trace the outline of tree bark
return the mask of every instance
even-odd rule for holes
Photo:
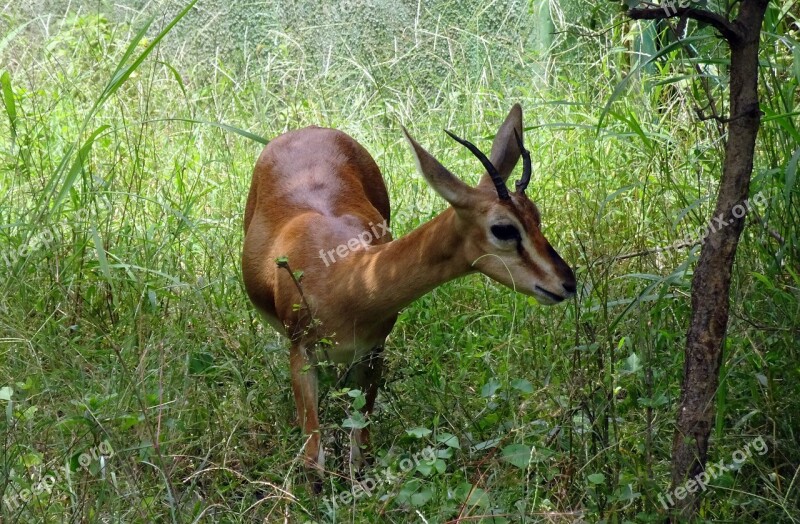
[[[706,238],[692,281],[692,311],[685,349],[684,376],[672,451],[672,485],[669,500],[674,500],[674,516],[680,519],[694,519],[699,508],[701,491],[696,489],[691,493],[686,489],[688,481],[704,472],[708,456],[709,438],[715,414],[714,398],[719,382],[719,373],[723,355],[722,346],[728,321],[731,275],[738,242],[745,223],[744,204],[748,196],[756,138],[760,123],[757,85],[758,75],[758,56],[761,28],[768,0],[741,0],[737,18],[730,23],[719,15],[709,16],[706,11],[701,21],[714,25],[728,42],[731,52],[730,77],[730,116],[726,119],[728,132],[723,169],[714,214],[708,224],[717,226]],[[629,16],[640,19],[685,16],[696,19],[698,10],[675,9],[671,12],[650,8],[629,10]],[[724,227],[714,218],[719,217],[725,221]]]

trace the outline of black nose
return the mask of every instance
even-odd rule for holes
[[[573,294],[576,292],[576,285],[575,281],[570,281],[572,282],[567,282],[562,284],[563,287],[568,293]]]

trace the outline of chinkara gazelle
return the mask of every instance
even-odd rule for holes
[[[267,322],[290,340],[291,381],[299,424],[307,437],[304,453],[305,465],[320,474],[324,469],[324,455],[319,431],[317,363],[324,359],[349,365],[348,378],[367,398],[362,412],[368,417],[374,406],[382,370],[382,349],[401,309],[444,282],[478,271],[514,290],[534,297],[540,304],[553,305],[576,294],[575,274],[541,233],[538,207],[524,194],[532,173],[530,155],[523,145],[522,109],[516,103],[497,132],[488,159],[476,146],[447,132],[480,160],[486,171],[476,187],[470,187],[444,167],[403,129],[418,168],[429,185],[451,205],[446,210],[401,238],[393,239],[388,229],[391,214],[388,194],[378,166],[364,147],[342,131],[314,126],[285,133],[267,143],[254,168],[244,219],[243,278],[250,300]],[[369,425],[352,433],[350,462],[360,468],[369,438]],[[507,190],[506,181],[522,155],[523,172],[513,191]],[[324,351],[315,350],[322,339],[326,339]]]

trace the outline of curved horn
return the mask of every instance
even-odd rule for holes
[[[510,198],[504,182],[502,178],[492,163],[475,145],[459,137],[447,130],[444,130],[448,135],[471,151],[473,155],[480,160],[493,182],[497,191],[498,195],[501,200],[509,200]]]
[[[532,174],[531,159],[529,151],[525,149],[521,138],[516,129],[514,129],[514,134],[523,159],[523,171],[522,178],[515,183],[516,193],[523,194],[529,183]]]

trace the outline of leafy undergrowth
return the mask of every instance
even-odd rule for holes
[[[403,29],[377,53],[357,49],[325,56],[312,40],[314,25],[291,33],[278,23],[256,49],[203,60],[186,53],[166,23],[149,29],[139,14],[121,20],[73,8],[57,20],[7,12],[0,49],[4,116],[0,125],[0,400],[2,521],[193,522],[197,521],[438,522],[651,522],[663,519],[669,498],[669,462],[698,236],[712,212],[723,144],[714,124],[693,118],[692,83],[679,75],[693,71],[678,50],[661,58],[656,67],[640,67],[625,93],[607,107],[616,86],[637,64],[619,43],[641,34],[599,2],[592,14],[614,29],[598,35],[578,30],[555,42],[550,55],[542,57],[520,38],[535,20],[524,9],[511,20],[452,1],[439,3],[447,17],[422,6],[413,29]],[[324,387],[322,408],[329,468],[321,497],[308,492],[299,457],[305,439],[294,425],[286,344],[257,320],[244,292],[239,269],[243,208],[260,140],[312,123],[343,129],[364,144],[382,167],[392,201],[394,235],[403,235],[445,208],[417,174],[399,128],[402,123],[447,166],[473,185],[479,177],[475,161],[440,131],[447,127],[485,147],[513,101],[521,101],[535,170],[529,193],[542,210],[544,234],[579,275],[579,297],[567,304],[547,309],[476,274],[442,286],[404,310],[387,344],[385,382],[373,421],[374,464],[356,484],[343,461],[348,411],[360,394]],[[709,481],[700,515],[708,521],[798,521],[800,278],[796,200],[797,134],[793,113],[798,79],[792,72],[790,50],[766,46],[763,88],[769,90],[753,181],[754,206],[738,254],[710,462],[731,466]],[[770,12],[773,34],[784,35],[791,13]],[[486,26],[499,20],[506,24],[496,35]],[[711,37],[699,44],[715,51]]]

